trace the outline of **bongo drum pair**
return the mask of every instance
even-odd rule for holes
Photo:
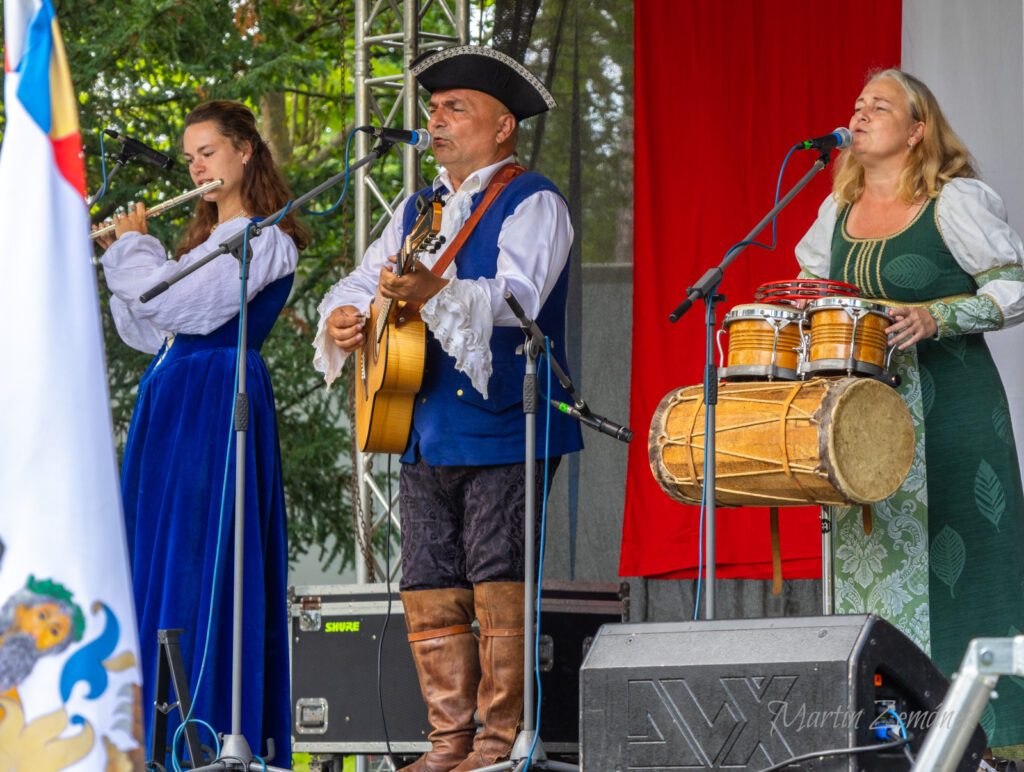
[[[718,336],[721,377],[728,381],[759,379],[776,380],[796,380],[812,375],[839,374],[875,376],[887,371],[888,361],[885,329],[894,321],[886,314],[884,306],[854,297],[830,296],[809,301],[803,310],[790,305],[758,303],[736,306],[726,316]],[[725,332],[729,337],[727,358],[722,354],[721,336]]]

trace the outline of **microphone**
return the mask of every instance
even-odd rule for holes
[[[395,143],[403,143],[413,145],[416,150],[421,152],[429,148],[432,143],[432,137],[426,129],[408,130],[369,126],[361,126],[359,130],[370,134],[385,141]]]
[[[823,151],[823,150],[844,149],[850,146],[853,138],[850,130],[844,127],[838,127],[831,134],[813,138],[799,143],[794,147],[797,149],[809,149]]]
[[[592,412],[588,409],[584,412],[574,406],[551,398],[550,403],[559,410],[575,418],[585,425],[625,443],[629,443],[632,439],[634,433],[628,428],[617,424],[599,415]]]
[[[153,149],[139,141],[126,135],[121,134],[111,128],[107,128],[103,132],[123,145],[123,152],[129,156],[140,156],[151,163],[166,170],[173,166],[173,159],[169,156]]]

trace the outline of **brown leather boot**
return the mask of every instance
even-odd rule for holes
[[[472,754],[455,768],[455,772],[468,772],[509,757],[522,717],[524,693],[524,584],[515,582],[493,582],[474,585],[475,612],[480,625],[480,651],[481,679],[477,699],[477,715],[483,726],[474,739]]]
[[[423,698],[428,710],[428,718],[433,730],[429,736],[432,748],[400,772],[448,772],[466,758],[471,750],[476,727],[474,716],[480,673],[477,641],[472,631],[474,596],[473,590],[452,588],[446,589],[406,591],[401,593],[410,644]]]

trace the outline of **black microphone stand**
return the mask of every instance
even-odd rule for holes
[[[232,644],[231,713],[231,731],[224,739],[218,758],[208,765],[196,767],[200,760],[192,758],[193,772],[212,772],[216,770],[248,770],[252,772],[289,772],[285,769],[269,765],[255,758],[241,730],[242,630],[244,531],[246,434],[248,430],[249,412],[246,388],[247,312],[247,275],[246,262],[253,257],[249,240],[260,235],[266,223],[275,224],[287,211],[300,206],[341,181],[352,171],[385,155],[395,143],[383,139],[371,152],[343,172],[332,177],[258,223],[252,223],[220,244],[218,248],[168,279],[147,290],[139,299],[145,303],[220,255],[231,253],[239,262],[241,290],[240,341],[237,356],[238,386],[234,414],[234,429],[236,437],[236,464]]]
[[[534,686],[536,637],[539,633],[534,624],[536,613],[535,603],[536,563],[535,551],[536,507],[536,416],[538,405],[537,359],[545,349],[546,337],[535,322],[529,318],[512,293],[506,291],[504,299],[520,321],[527,340],[515,350],[527,357],[523,388],[523,410],[525,417],[525,445],[524,468],[525,487],[524,538],[524,674],[523,728],[517,736],[508,760],[480,768],[477,772],[497,772],[504,769],[522,772],[527,766],[559,772],[578,772],[578,766],[547,759],[536,725],[536,700]],[[570,380],[554,358],[549,356],[549,363],[562,385],[575,401],[573,408],[549,397],[551,404],[568,413],[585,425],[627,443],[632,439],[632,431],[590,411],[586,404],[576,393]]]
[[[693,286],[686,288],[687,296],[668,317],[674,324],[699,299],[706,301],[707,324],[704,384],[704,395],[707,427],[704,450],[706,469],[703,492],[707,526],[705,532],[705,619],[715,619],[715,566],[716,470],[715,443],[718,375],[714,360],[715,306],[726,298],[715,292],[723,278],[725,270],[735,259],[815,175],[827,166],[831,159],[831,148],[821,148],[817,159],[811,168],[744,238],[727,253],[720,264],[710,269]]]

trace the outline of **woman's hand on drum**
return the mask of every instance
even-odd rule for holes
[[[901,350],[905,349],[921,340],[934,337],[938,330],[937,323],[928,310],[922,307],[887,308],[887,313],[895,320],[894,324],[885,329],[886,334],[891,336],[888,341],[888,346],[898,346]]]

